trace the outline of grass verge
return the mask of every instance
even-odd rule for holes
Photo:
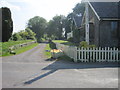
[[[49,44],[47,44],[45,48],[44,54],[48,57],[46,58],[50,58],[51,57],[51,53],[49,52],[51,49]]]
[[[26,43],[27,42],[31,42],[33,40],[26,40],[22,41],[12,41],[1,43],[0,44],[0,50],[1,48],[0,52],[0,56],[10,56],[14,54],[10,54],[8,51],[8,48],[14,45],[19,44]],[[19,54],[28,50],[38,45],[38,43],[33,43],[35,44],[32,44],[28,46],[22,47],[18,49],[15,50],[16,54]]]
[[[60,40],[53,40],[54,43],[58,43],[71,46],[77,46],[73,43],[68,41]]]
[[[23,47],[16,50],[15,49],[16,54],[19,54],[29,50],[37,46],[38,44],[39,43],[34,43],[28,46]]]

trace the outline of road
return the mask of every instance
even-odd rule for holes
[[[2,58],[2,80],[3,78],[2,85],[3,83],[2,87],[5,88],[118,88],[118,69],[116,66],[118,65],[115,63],[76,63],[66,60],[55,60],[47,59],[44,55],[44,49],[46,44],[39,44],[38,46],[32,49],[21,54]]]

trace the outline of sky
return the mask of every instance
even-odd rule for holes
[[[0,0],[0,7],[9,7],[11,11],[12,15],[13,23],[13,32],[17,32],[21,30],[24,30],[26,26],[29,19],[34,17],[35,16],[39,16],[44,18],[48,21],[52,19],[55,15],[63,15],[67,16],[71,11],[72,13],[72,10],[75,6],[76,4],[81,2],[81,0]]]

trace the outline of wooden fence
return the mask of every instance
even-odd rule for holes
[[[118,49],[119,48],[111,48],[107,47],[103,48],[99,47],[100,48],[78,48],[74,46],[69,46],[57,43],[56,42],[56,46],[58,49],[62,49],[65,55],[70,56],[68,57],[73,58],[76,63],[79,59],[80,62],[119,62],[120,60],[120,53]]]

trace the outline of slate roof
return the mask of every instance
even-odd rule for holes
[[[77,27],[77,28],[81,27],[82,20],[82,16],[74,16],[74,21]]]
[[[118,5],[118,2],[90,2],[90,3],[94,9],[97,13],[100,18],[118,18],[119,17],[118,13],[120,13],[120,9],[119,4],[120,6],[120,1]],[[118,8],[118,7],[119,7],[119,8]]]

